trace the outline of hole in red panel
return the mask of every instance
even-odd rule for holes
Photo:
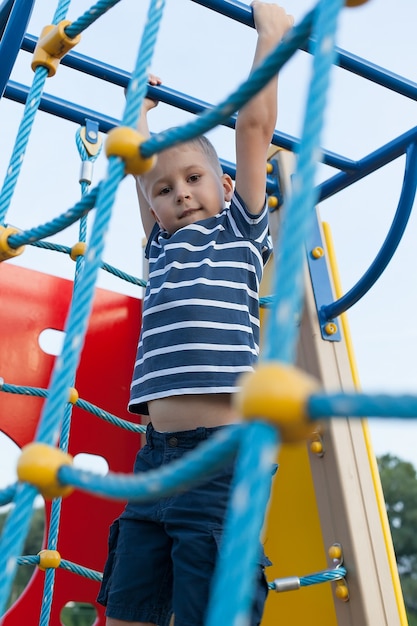
[[[78,453],[74,458],[74,466],[79,469],[91,471],[97,474],[102,475],[106,475],[109,471],[109,466],[107,460],[101,456],[88,453]]]
[[[65,333],[64,331],[51,328],[47,328],[40,332],[38,340],[41,350],[47,354],[54,356],[58,356],[61,354],[65,337]]]
[[[92,604],[83,602],[69,601],[63,608],[60,614],[61,623],[65,626],[92,626],[95,624],[98,617],[97,610]]]

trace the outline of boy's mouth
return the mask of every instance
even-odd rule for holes
[[[200,208],[187,208],[189,209],[185,209],[180,215],[180,219],[187,217],[192,214],[196,212],[200,211]]]

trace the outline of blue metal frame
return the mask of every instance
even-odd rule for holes
[[[0,30],[1,34],[0,47],[0,99],[3,94],[8,81],[16,59],[34,6],[35,0],[6,0],[0,7]]]
[[[330,320],[348,309],[367,293],[384,271],[394,254],[401,240],[411,213],[416,193],[417,179],[417,142],[408,145],[406,163],[402,190],[396,213],[387,236],[372,264],[355,286],[340,299],[332,303],[323,306],[319,309],[319,316],[326,320]]]

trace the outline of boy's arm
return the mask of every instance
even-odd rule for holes
[[[149,203],[141,189],[138,176],[135,179],[137,193],[140,209],[142,224],[147,239],[151,233],[155,223],[155,221],[150,211]],[[137,129],[142,135],[146,139],[150,137],[150,133],[148,125],[147,116],[148,112],[157,106],[158,102],[145,97],[142,107],[137,127]],[[160,85],[162,80],[152,75],[148,78],[151,85]]]
[[[276,124],[277,112],[277,91],[278,79],[277,74],[269,83],[242,108],[238,115],[236,125],[236,190],[246,205],[249,212],[253,214],[261,213],[265,202],[267,153]],[[252,4],[254,19],[258,37],[252,70],[276,47],[285,34],[292,26],[294,21],[292,16],[286,14],[285,10],[277,5],[264,3],[256,0]]]

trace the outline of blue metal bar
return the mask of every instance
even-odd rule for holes
[[[321,308],[318,314],[326,319],[330,319],[336,317],[356,303],[375,283],[383,272],[392,258],[405,230],[412,208],[415,196],[417,183],[416,170],[417,172],[417,142],[410,145],[407,151],[407,157],[402,190],[396,213],[387,236],[379,252],[371,265],[367,271],[351,290],[338,300]]]
[[[353,172],[358,169],[358,162],[333,152],[328,150],[322,149],[321,152],[321,162],[326,165],[342,171]],[[275,131],[272,138],[271,143],[294,153],[298,153],[300,142],[300,140],[280,131],[281,132]]]
[[[44,93],[38,109],[84,126],[86,118],[94,118],[99,124],[99,128],[100,132],[108,133],[112,128],[120,125],[120,120],[105,115],[99,112],[88,109],[79,105],[48,94]],[[4,94],[6,98],[24,104],[26,100],[29,90],[27,86],[17,83],[13,81],[9,81]],[[226,160],[220,159],[221,164],[224,172],[235,178],[236,168],[235,164]],[[267,192],[272,193],[275,189],[275,182],[270,178],[267,179]]]
[[[238,0],[192,0],[196,3],[206,7],[247,26],[254,28],[255,27],[252,9]]]
[[[341,172],[326,181],[318,186],[318,202],[322,201],[326,199],[391,162],[404,154],[407,150],[408,146],[417,140],[417,126],[404,133],[390,142],[379,148],[362,159],[355,162],[355,168],[348,172]]]
[[[318,186],[318,195],[319,201],[323,201],[399,157],[406,151],[408,145],[417,138],[417,127],[415,127],[359,161],[351,161],[333,153],[327,152],[324,162],[335,167],[342,166],[348,168],[349,172],[341,172]],[[84,126],[86,118],[95,118],[99,123],[101,132],[107,132],[116,126],[120,125],[120,120],[113,118],[101,113],[44,93],[39,106],[40,110]],[[157,88],[149,85],[148,92],[150,96],[193,113],[211,106],[196,99],[183,96],[178,92],[166,87],[161,86]],[[4,92],[5,98],[24,104],[29,90],[27,86],[10,80]],[[274,144],[290,149],[298,142],[293,141],[288,148],[288,135],[276,132],[274,136]],[[221,160],[224,171],[234,177],[235,164]],[[268,180],[267,191],[273,191],[274,185],[272,180]],[[110,71],[110,66],[103,65],[103,71]]]
[[[84,73],[126,88],[130,79],[130,74],[120,69],[84,55],[72,51],[61,60],[61,64]],[[164,85],[156,86],[149,85],[148,90],[149,97],[193,114],[198,115],[210,108],[215,108],[212,104],[174,90]],[[332,152],[323,150],[323,163],[340,170],[355,170],[356,162]],[[271,143],[291,151],[296,151],[300,142],[297,139],[281,132],[275,131]],[[34,51],[38,39],[31,35],[26,35],[22,43],[22,49],[30,53]],[[222,124],[234,130],[237,116],[233,115]]]
[[[127,87],[131,76],[128,72],[76,52],[72,51],[61,60],[62,64],[87,74],[123,87]],[[162,85],[160,86],[149,86],[148,93],[150,97],[175,107],[197,115],[210,108],[214,108],[211,104]],[[323,150],[323,163],[340,170],[351,172],[361,171],[359,162],[327,150]],[[284,133],[275,131],[272,140],[273,144],[294,152],[298,151],[299,140]],[[34,51],[38,39],[32,35],[25,35],[22,44],[22,49],[30,53]],[[236,116],[232,116],[223,124],[230,128],[235,128]],[[244,14],[248,13],[247,5],[242,5]],[[396,75],[396,79],[400,84],[403,79]],[[209,2],[210,7],[217,2]],[[241,3],[231,3],[236,7]],[[363,61],[365,67],[367,62]]]
[[[0,7],[0,40],[1,40],[5,31],[10,15],[14,5],[15,0],[5,0]]]
[[[413,100],[417,100],[417,83],[411,81],[366,60],[341,49],[336,48],[338,56],[336,59],[335,64],[346,70],[381,86]]]
[[[60,62],[61,64],[76,70],[81,71],[87,74],[127,88],[130,78],[130,73],[117,68],[100,61],[74,51],[71,51],[62,58]],[[22,42],[21,49],[27,52],[33,53],[37,44],[38,38],[30,34],[26,34]]]
[[[33,8],[35,0],[22,0],[18,1],[8,0],[1,5],[0,10],[0,30],[1,34],[0,49],[0,57],[1,61],[0,68],[0,98],[2,97],[20,48]]]
[[[86,118],[94,119],[98,121],[100,126],[100,131],[107,132],[116,126],[120,125],[120,120],[105,115],[81,106],[47,94],[43,94],[40,102],[39,109],[43,111],[79,124],[84,125]],[[28,87],[10,80],[5,90],[5,97],[17,102],[24,104],[29,91]]]
[[[346,70],[411,99],[417,100],[417,84],[398,75],[388,71],[370,62],[352,54],[335,46],[336,55],[335,64]],[[245,25],[254,27],[252,10],[249,6],[242,3],[237,0],[192,0],[195,2],[233,19]],[[314,40],[310,39],[307,46],[302,49],[308,53],[314,45]]]

